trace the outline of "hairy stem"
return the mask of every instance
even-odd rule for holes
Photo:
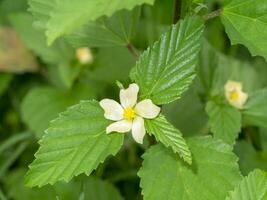
[[[134,47],[131,43],[128,43],[127,46],[126,46],[130,53],[137,59],[139,58],[139,55],[136,51]]]
[[[203,16],[203,19],[206,21],[219,16],[223,11],[222,7],[221,9],[219,9],[207,14],[208,15]]]

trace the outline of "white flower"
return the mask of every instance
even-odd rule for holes
[[[76,49],[76,56],[80,63],[83,64],[88,64],[92,62],[93,60],[93,56],[90,49],[86,47],[82,47],[84,48],[80,48]]]
[[[242,109],[248,98],[248,94],[242,91],[242,83],[240,82],[231,81],[227,81],[227,82],[224,87],[226,99],[228,100],[229,104],[239,109]]]
[[[160,107],[157,106],[149,99],[142,100],[141,102],[137,103],[137,97],[139,89],[137,84],[134,83],[129,85],[128,89],[120,89],[120,104],[115,101],[111,99],[104,99],[100,101],[100,106],[105,110],[104,117],[110,120],[116,121],[108,126],[106,129],[106,133],[116,132],[123,133],[128,132],[132,129],[132,135],[135,141],[142,144],[145,133],[146,133],[144,123],[144,119],[142,118],[151,119],[157,117],[160,112]]]

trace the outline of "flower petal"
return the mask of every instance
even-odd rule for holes
[[[145,132],[144,119],[141,117],[136,117],[133,122],[132,129],[132,135],[134,139],[136,142],[141,144],[143,143],[143,139],[145,135],[146,131]]]
[[[121,105],[115,101],[111,99],[104,99],[100,101],[100,105],[104,110],[105,111],[104,116],[107,119],[116,121],[124,119],[123,118],[123,109]]]
[[[122,121],[118,121],[113,123],[109,125],[106,129],[107,134],[113,132],[123,133],[128,132],[131,130],[132,126],[132,122],[127,120],[120,120]]]
[[[139,86],[137,84],[133,83],[132,85],[131,83],[127,89],[124,89],[120,90],[120,99],[121,105],[125,108],[133,107],[136,104],[137,100],[137,95],[139,91]]]
[[[229,102],[231,105],[239,109],[242,109],[248,98],[248,94],[243,92],[240,92],[239,95],[239,97],[237,101],[233,102]]]
[[[150,99],[146,99],[142,101],[137,104],[135,108],[135,112],[140,116],[148,119],[152,119],[156,117],[157,117],[160,112],[160,109],[162,109],[154,104],[153,103]]]
[[[242,83],[240,82],[228,80],[224,87],[224,88],[226,92],[230,92],[234,90],[241,91],[242,91]]]

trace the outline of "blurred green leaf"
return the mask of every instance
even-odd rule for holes
[[[36,29],[33,25],[34,19],[30,14],[26,13],[17,13],[19,14],[14,14],[10,16],[10,20],[12,24],[13,25],[27,47],[32,50],[45,62],[49,64],[58,64],[63,62],[65,63],[68,61],[72,60],[74,57],[74,50],[62,40],[57,40],[53,45],[48,47],[46,43],[46,39],[44,33],[40,30]]]
[[[267,96],[267,89],[261,89],[263,90],[256,91],[249,95],[249,97],[248,101],[245,105],[243,113],[243,120],[245,124],[255,125],[260,127],[264,127],[267,128],[267,106],[266,102]]]
[[[94,94],[90,88],[79,84],[70,91],[63,91],[55,88],[49,87],[39,87],[31,89],[28,93],[23,100],[22,106],[21,107],[22,117],[25,122],[36,135],[39,139],[44,135],[44,130],[48,128],[50,121],[57,117],[59,113],[64,111],[68,107],[77,103],[81,100],[89,99],[94,97]]]
[[[178,99],[185,90],[187,90],[192,81],[195,76],[195,72],[194,72],[201,43],[203,28],[203,24],[201,20],[195,17],[189,17],[175,25],[166,33],[160,38],[159,42],[157,42],[150,48],[142,54],[137,64],[133,73],[133,79],[140,87],[141,98],[148,98],[157,104],[166,104]]]
[[[45,29],[47,38],[48,44],[52,44],[58,37],[75,31],[75,30],[89,21],[93,21],[100,17],[105,15],[110,16],[116,12],[122,9],[126,9],[130,10],[134,7],[146,3],[153,4],[154,0],[130,0],[126,1],[112,0],[107,3],[105,0],[92,1],[80,0],[75,1],[67,0],[62,1],[48,0],[29,0],[30,10],[37,19],[38,25]]]
[[[67,182],[75,176],[84,173],[88,175],[101,163],[110,155],[114,155],[118,152],[122,145],[124,136],[123,134],[106,134],[106,128],[110,123],[110,121],[104,118],[104,112],[97,101],[82,101],[82,102],[69,108],[66,112],[61,113],[59,117],[51,122],[50,128],[46,130],[46,133],[39,143],[40,143],[40,147],[35,155],[35,159],[29,167],[30,168],[26,176],[26,184],[31,187],[36,186],[42,186],[48,184],[48,183],[53,184],[58,181],[63,180]]]
[[[141,178],[142,193],[145,200],[160,200],[164,199],[169,200],[184,200],[188,199],[193,200],[224,200],[229,190],[233,189],[235,185],[237,185],[241,178],[237,163],[237,157],[231,152],[232,148],[228,145],[221,142],[210,137],[200,137],[187,140],[193,156],[193,164],[191,168],[169,150],[161,145],[153,145],[143,156],[144,161],[138,174]]]
[[[113,46],[127,46],[130,42],[134,34],[140,15],[140,9],[139,7],[129,11],[125,10],[117,12],[111,17],[103,17],[94,22],[90,22],[86,24],[80,29],[76,31],[71,35],[67,36],[67,40],[75,47],[82,47],[86,46],[90,47]]]
[[[163,115],[160,115],[160,116],[154,119],[149,120],[145,119],[145,126],[147,131],[150,135],[154,135],[157,141],[161,142],[163,144],[167,147],[171,147],[174,153],[178,153],[182,159],[184,159],[188,164],[192,164],[192,158],[191,153],[187,144],[186,143],[185,139],[183,138],[182,133],[167,121]]]
[[[267,10],[266,3],[267,5],[267,0],[257,0],[256,2],[253,0],[227,0],[223,2],[224,6],[221,16],[222,21],[226,29],[226,31],[231,40],[231,44],[242,44],[246,46],[250,51],[254,55],[258,55],[263,56],[267,61],[267,47],[266,43],[267,39]]]
[[[0,76],[0,96],[3,94],[8,87],[10,82],[11,82],[12,78],[12,75],[11,74],[7,74],[1,73]]]
[[[206,107],[206,111],[209,117],[209,123],[211,131],[214,135],[215,138],[221,139],[225,142],[230,143],[228,144],[233,145],[235,143],[235,139],[237,138],[239,133],[241,130],[241,114],[238,110],[231,106],[226,104],[220,103],[218,103],[214,101],[209,101]]]
[[[267,170],[267,152],[257,151],[254,149],[252,145],[245,141],[238,141],[235,146],[234,149],[234,150],[236,154],[239,158],[239,164],[242,174],[246,175],[251,171],[255,169],[258,169]]]
[[[235,188],[229,195],[226,199],[227,200],[262,200],[267,199],[267,173],[263,171],[259,170],[254,170],[256,171],[251,172],[247,177],[243,178],[239,185],[235,187]]]

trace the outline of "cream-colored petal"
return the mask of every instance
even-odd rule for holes
[[[137,84],[133,83],[132,85],[131,83],[127,89],[124,89],[120,90],[120,99],[121,105],[125,108],[133,107],[136,103],[137,101],[137,97],[139,90],[139,86]]]
[[[152,119],[156,117],[157,117],[160,112],[161,108],[157,106],[154,104],[153,103],[150,99],[146,99],[138,103],[137,104],[135,107],[135,112],[140,116],[148,119]]]
[[[124,119],[123,118],[123,109],[121,105],[115,101],[111,99],[104,99],[100,101],[100,105],[104,110],[105,111],[104,116],[107,119],[116,121]]]
[[[237,101],[229,102],[231,105],[239,109],[242,109],[248,98],[248,97],[247,93],[241,92],[239,93],[239,97]]]
[[[127,120],[120,120],[122,121],[118,121],[113,123],[109,125],[106,129],[107,134],[112,132],[125,133],[130,131],[132,127],[132,122]]]
[[[145,132],[144,119],[141,117],[136,117],[133,122],[132,129],[132,135],[134,139],[136,142],[141,144],[143,143],[143,139],[145,135],[146,131]]]
[[[241,82],[233,81],[229,80],[229,82],[228,80],[224,87],[225,91],[226,92],[230,92],[234,90],[241,91],[242,91],[242,84]]]

